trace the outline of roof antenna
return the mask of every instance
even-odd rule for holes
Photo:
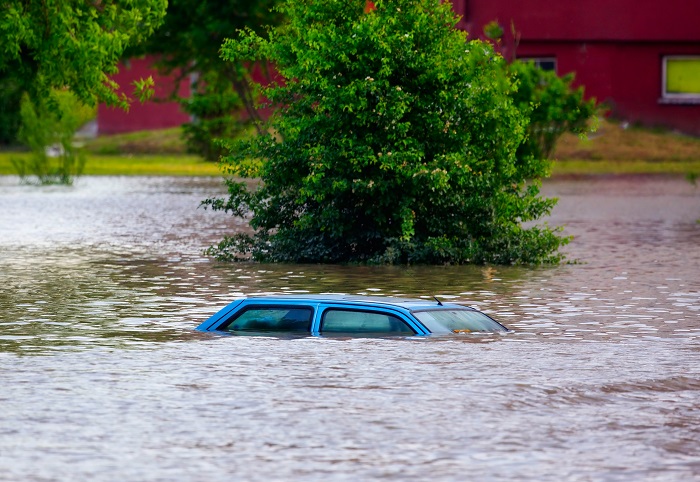
[[[433,297],[437,302],[439,306],[443,306],[442,302],[434,295],[433,296]]]

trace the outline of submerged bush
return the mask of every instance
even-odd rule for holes
[[[277,112],[269,119],[268,134],[233,145],[224,163],[229,191],[228,199],[208,199],[204,205],[249,218],[254,234],[228,237],[209,252],[220,258],[286,262],[461,263],[534,263],[559,261],[558,248],[568,241],[546,226],[522,226],[549,213],[556,201],[539,197],[539,178],[549,174],[550,162],[528,154],[524,159],[515,156],[526,135],[529,118],[512,103],[513,87],[505,63],[488,42],[466,40],[466,33],[455,29],[456,19],[449,4],[434,0],[378,0],[374,9],[366,9],[365,0],[297,0],[279,6],[289,23],[271,30],[266,40],[249,31],[224,44],[223,55],[230,60],[272,61],[281,79],[262,91]],[[235,176],[261,179],[255,189],[237,180]]]

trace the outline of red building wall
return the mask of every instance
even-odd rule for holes
[[[662,64],[665,55],[689,55],[700,56],[700,1],[676,0],[522,0],[455,0],[453,5],[457,13],[463,16],[460,27],[466,29],[472,38],[482,37],[484,25],[495,20],[503,27],[505,34],[502,41],[504,57],[555,57],[559,75],[574,71],[577,85],[584,85],[586,95],[608,104],[612,115],[621,119],[652,126],[664,126],[700,136],[700,103],[689,101],[682,103],[671,103],[662,99],[663,79]],[[517,39],[510,33],[513,24]]]
[[[453,0],[453,8],[462,18],[458,25],[474,38],[482,36],[484,25],[495,20],[505,29],[501,50],[507,58],[555,57],[559,75],[574,71],[577,84],[584,86],[587,95],[607,104],[612,115],[621,119],[653,126],[664,126],[700,136],[700,103],[669,103],[662,99],[662,63],[665,55],[700,55],[700,0]],[[114,133],[177,126],[190,120],[177,103],[159,103],[151,101],[145,104],[134,102],[129,112],[103,106],[98,108],[98,128],[100,133]],[[133,59],[114,79],[130,94],[132,81],[152,74],[156,82],[156,96],[165,98],[174,85],[172,79],[158,76],[147,59]],[[185,82],[179,87],[182,95],[188,95],[189,85]],[[518,36],[517,42],[511,33],[512,24]]]
[[[167,99],[175,85],[173,77],[159,75],[156,70],[151,67],[153,59],[149,58],[132,59],[128,62],[120,64],[120,72],[112,77],[120,85],[120,91],[131,97],[133,92],[133,81],[152,76],[155,83],[155,93],[152,99],[144,103],[134,100],[129,110],[125,111],[117,107],[109,107],[103,104],[99,105],[97,114],[98,134],[113,134],[144,130],[160,129],[178,126],[189,121],[189,116],[181,110],[179,104],[175,102],[162,100]],[[189,82],[182,82],[178,89],[179,94],[185,97],[189,96]]]
[[[467,31],[472,34],[481,34],[481,26],[495,19],[507,28],[506,33],[510,32],[511,19],[524,39],[562,41],[568,40],[671,41],[699,40],[698,24],[700,11],[700,3],[692,0],[475,0],[456,0],[453,5],[456,13],[462,16]]]

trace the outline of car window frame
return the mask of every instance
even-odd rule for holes
[[[230,303],[209,318],[209,324],[205,326],[198,328],[203,331],[218,331],[218,326],[222,324],[222,319],[225,320],[234,313],[242,307],[240,306],[245,304],[247,300],[245,298],[241,298]]]

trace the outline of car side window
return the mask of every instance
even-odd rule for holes
[[[369,311],[337,309],[329,309],[324,312],[320,330],[322,334],[344,333],[391,334],[396,334],[411,335],[415,333],[405,322],[398,317],[393,315],[379,312]]]
[[[264,331],[287,332],[309,332],[310,330],[313,313],[312,309],[308,307],[286,306],[255,306],[247,308],[219,329],[225,331],[233,332],[238,331]]]

